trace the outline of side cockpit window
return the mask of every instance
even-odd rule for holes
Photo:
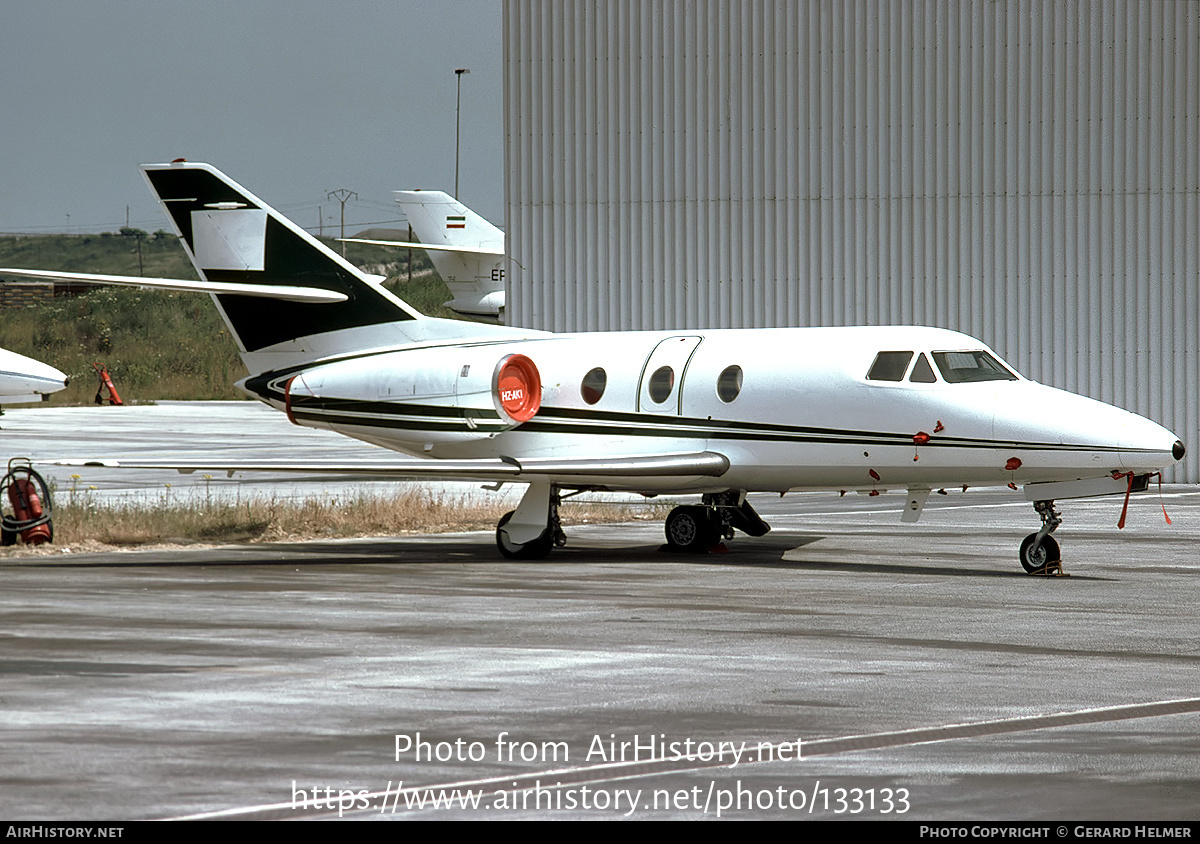
[[[964,383],[1001,380],[1018,380],[1016,375],[1011,372],[995,357],[983,350],[973,351],[953,351],[933,352],[932,356],[946,383]]]
[[[921,353],[918,358],[909,377],[909,381],[915,383],[935,383],[937,379],[935,374],[925,354]]]
[[[902,381],[913,355],[913,351],[883,351],[878,353],[867,374],[867,380],[898,382]]]

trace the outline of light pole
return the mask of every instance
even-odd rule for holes
[[[459,189],[459,155],[460,133],[461,89],[461,80],[463,75],[471,71],[467,68],[459,68],[454,71],[457,78],[456,123],[456,147],[455,170],[455,188],[454,195],[457,200]]]

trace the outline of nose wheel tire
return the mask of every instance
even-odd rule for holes
[[[1027,573],[1033,573],[1045,570],[1049,564],[1056,563],[1061,561],[1060,547],[1054,538],[1048,535],[1043,538],[1040,544],[1035,548],[1037,534],[1033,533],[1026,537],[1021,544],[1019,554],[1020,562]]]

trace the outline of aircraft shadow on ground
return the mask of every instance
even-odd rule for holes
[[[767,568],[799,572],[833,572],[962,577],[1026,577],[1022,571],[998,567],[994,569],[934,563],[879,562],[875,553],[846,551],[843,559],[783,559],[783,555],[827,538],[820,535],[772,535],[759,538],[740,538],[731,543],[727,553],[692,554],[672,553],[663,544],[595,545],[584,540],[553,551],[545,560],[508,560],[500,556],[489,537],[402,537],[363,541],[320,541],[221,546],[216,548],[131,551],[79,555],[64,559],[13,562],[17,565],[62,568],[189,567],[439,565],[448,563],[478,565],[519,565],[654,564],[659,563]],[[1074,575],[1074,579],[1103,580],[1108,578]]]

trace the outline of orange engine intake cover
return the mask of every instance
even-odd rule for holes
[[[514,354],[503,359],[498,367],[494,381],[494,394],[502,411],[512,421],[518,424],[528,421],[537,413],[540,408],[542,389],[540,374],[534,362],[524,355]]]

